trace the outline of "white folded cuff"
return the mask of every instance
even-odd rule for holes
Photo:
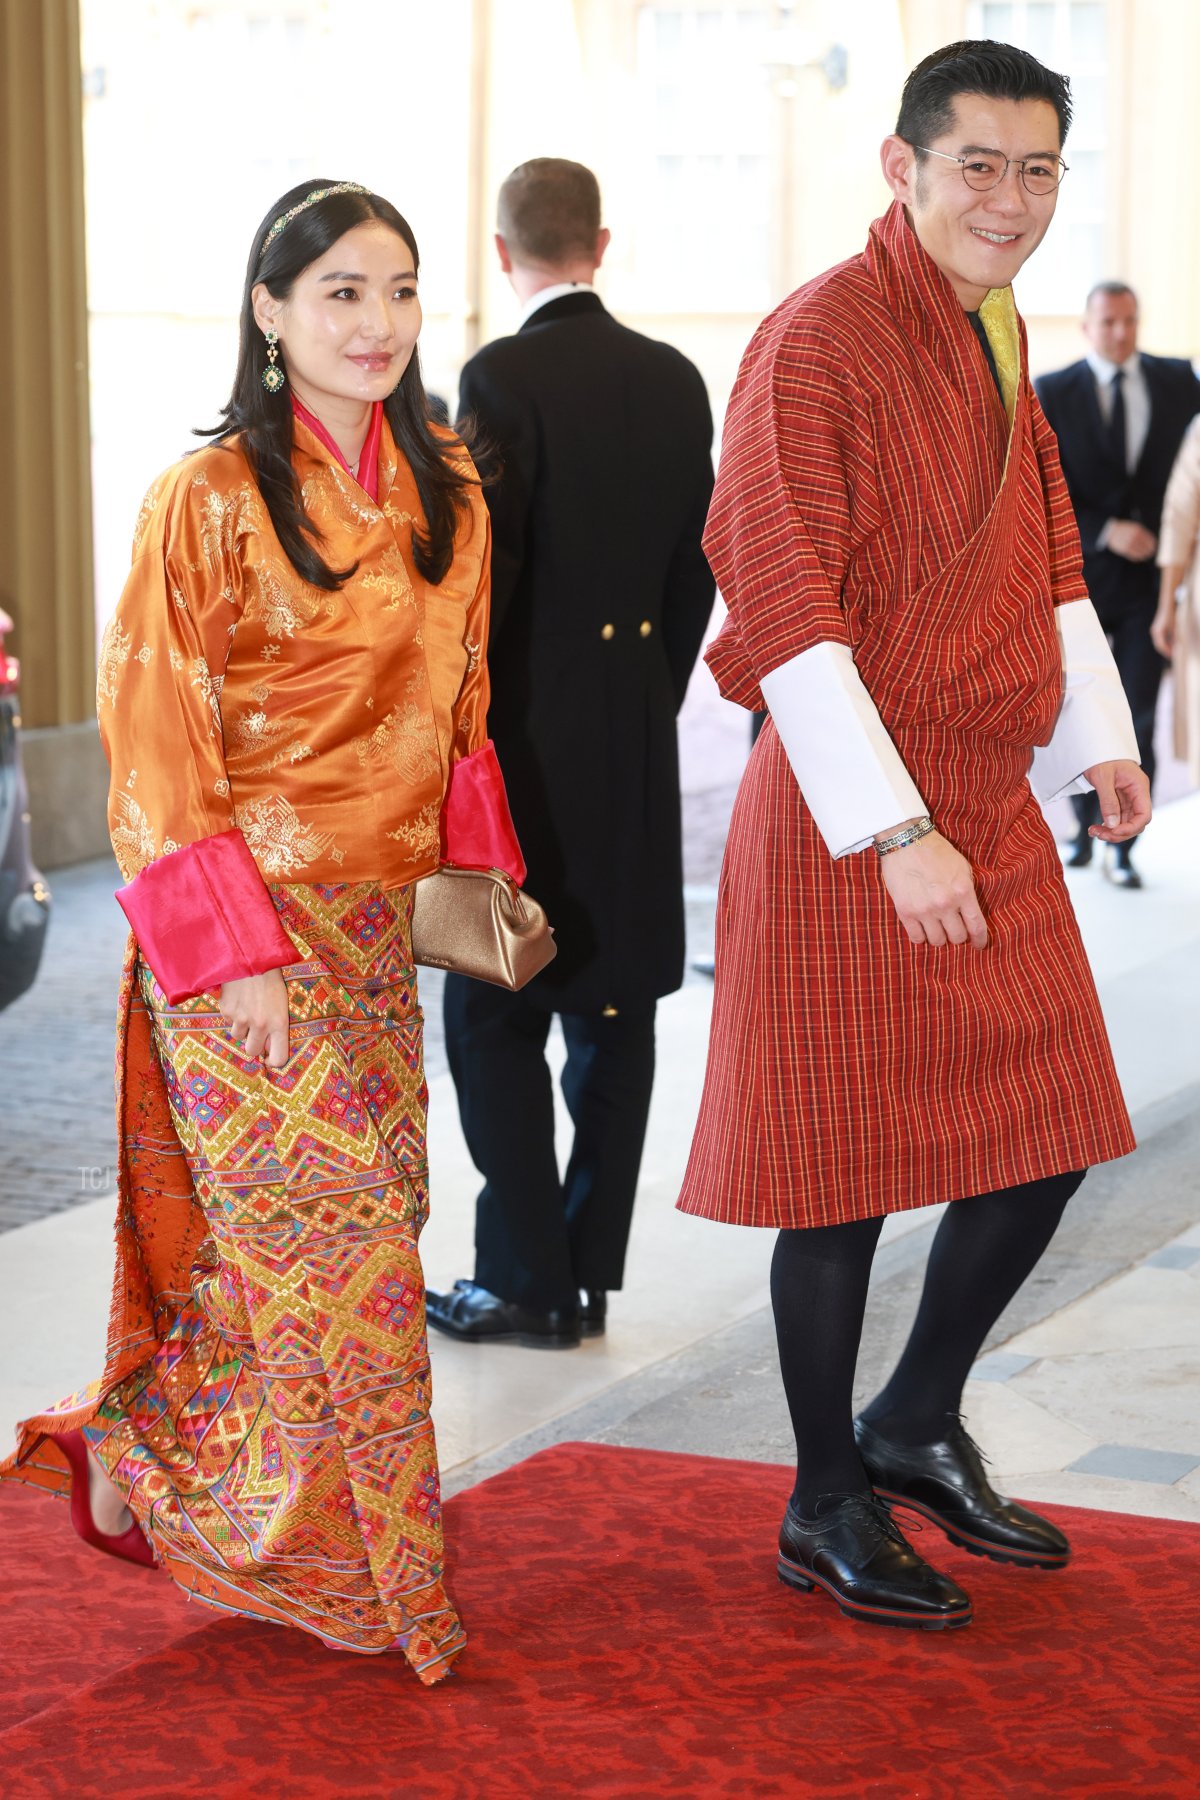
[[[1140,761],[1131,713],[1108,642],[1091,600],[1079,600],[1054,609],[1063,665],[1063,697],[1049,744],[1034,749],[1029,774],[1030,785],[1038,799],[1045,801],[1092,790],[1083,772],[1097,763],[1114,760]]]
[[[876,835],[927,812],[926,805],[901,759],[858,672],[849,647],[828,641],[819,643],[763,677],[760,684],[772,718],[805,801],[828,849],[835,858],[870,847]]]

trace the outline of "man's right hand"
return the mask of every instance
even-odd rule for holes
[[[971,865],[951,844],[935,831],[905,848],[888,853],[881,858],[883,881],[910,942],[935,946],[970,944],[978,951],[985,947],[988,940],[987,926],[977,899]]]
[[[1157,547],[1157,537],[1138,521],[1117,519],[1112,522],[1109,529],[1105,547],[1117,555],[1134,562],[1146,562],[1155,555]]]

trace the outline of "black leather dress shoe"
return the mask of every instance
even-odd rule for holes
[[[1094,840],[1085,833],[1073,840],[1065,859],[1065,865],[1069,868],[1084,868],[1092,863],[1094,851]]]
[[[847,1496],[816,1520],[803,1520],[788,1506],[780,1532],[777,1570],[782,1583],[805,1592],[817,1586],[829,1593],[846,1617],[872,1623],[931,1630],[957,1628],[971,1623],[972,1603],[964,1591],[925,1562],[900,1533],[886,1507],[865,1496]]]
[[[855,1421],[855,1433],[862,1458],[877,1495],[889,1505],[906,1507],[937,1524],[953,1542],[971,1553],[1014,1564],[1051,1569],[1065,1567],[1070,1557],[1070,1543],[1058,1528],[1033,1511],[996,1493],[988,1480],[981,1453],[960,1422],[956,1422],[943,1440],[919,1447],[900,1446],[886,1440],[860,1419]]]
[[[516,1342],[527,1347],[548,1348],[565,1348],[578,1346],[581,1336],[579,1312],[575,1308],[538,1312],[503,1299],[472,1281],[459,1280],[451,1293],[426,1292],[427,1323],[446,1334],[464,1341]]]
[[[583,1337],[594,1337],[604,1335],[606,1328],[607,1290],[582,1290],[580,1297],[580,1328]]]

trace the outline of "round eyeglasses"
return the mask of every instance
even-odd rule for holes
[[[914,150],[957,163],[968,186],[976,191],[986,191],[997,187],[1006,178],[1009,167],[1017,167],[1025,189],[1032,194],[1044,196],[1055,191],[1069,167],[1060,157],[1033,156],[1013,159],[1007,158],[997,151],[977,150],[965,155],[955,156],[923,146],[913,145]]]

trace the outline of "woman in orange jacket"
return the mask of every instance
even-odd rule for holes
[[[464,444],[430,421],[418,363],[418,254],[411,229],[389,203],[355,183],[312,181],[282,197],[256,231],[247,270],[234,392],[212,441],[154,482],[137,522],[132,572],[104,641],[99,679],[99,721],[111,768],[110,824],[131,928],[118,1047],[120,1206],[113,1318],[103,1379],[22,1427],[17,1453],[0,1472],[71,1495],[75,1523],[100,1549],[164,1566],[184,1589],[225,1610],[293,1624],[342,1649],[402,1652],[424,1683],[443,1676],[465,1639],[446,1590],[418,1235],[428,1212],[422,1029],[411,950],[412,884],[443,858],[523,872],[486,734],[489,518]]]

